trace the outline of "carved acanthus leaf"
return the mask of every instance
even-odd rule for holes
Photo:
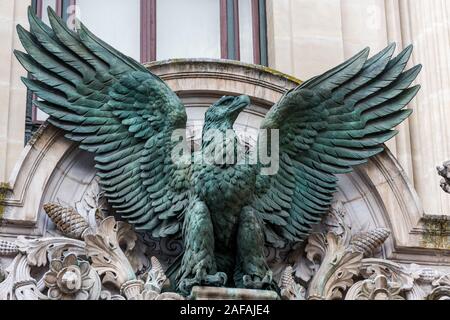
[[[323,260],[326,254],[327,248],[327,242],[326,235],[321,233],[313,233],[308,239],[308,243],[305,249],[306,254],[306,258],[310,261],[315,264],[320,264]]]
[[[308,287],[307,294],[307,299],[319,299],[324,300],[343,298],[345,291],[354,284],[354,277],[360,274],[360,269],[362,264],[363,258],[371,256],[386,240],[390,234],[389,230],[382,228],[360,233],[352,237],[350,226],[345,223],[344,219],[345,215],[345,211],[342,204],[337,201],[332,209],[323,224],[328,226],[328,232],[312,234],[309,238],[307,246],[305,248],[306,257],[314,266],[313,270],[315,273],[310,282]]]
[[[20,252],[26,254],[29,264],[36,267],[42,267],[47,265],[49,261],[62,256],[63,252],[69,251],[78,255],[84,255],[85,251],[85,243],[82,241],[66,238],[45,238],[30,240],[20,236],[16,243]]]
[[[142,242],[140,238],[136,233],[131,225],[127,223],[123,222],[117,222],[118,226],[117,237],[121,248],[125,248],[124,253],[127,258],[132,266],[135,273],[137,273],[143,270],[149,266],[149,261],[145,254],[145,247]]]
[[[107,216],[107,204],[105,196],[103,191],[102,191],[97,178],[95,178],[90,184],[81,201],[77,202],[75,205],[76,210],[88,221],[90,227],[94,230],[96,229],[98,224]]]
[[[85,238],[86,248],[86,252],[92,261],[92,265],[103,278],[103,284],[113,284],[117,289],[121,289],[122,285],[127,282],[132,280],[136,280],[136,276],[134,270],[122,249],[121,249],[118,236],[119,225],[113,217],[108,217],[99,225],[98,232],[94,235],[87,235]]]
[[[353,284],[353,277],[359,273],[359,269],[363,254],[346,248],[343,238],[333,232],[329,232],[325,238],[321,237],[316,237],[313,239],[323,239],[320,241],[313,241],[313,247],[308,246],[305,250],[308,254],[308,258],[317,261],[318,256],[322,260],[319,268],[312,280],[309,286],[307,295],[309,300],[329,300],[342,298],[342,292]],[[325,247],[320,248],[321,245]]]
[[[48,298],[41,293],[37,286],[37,282],[31,275],[31,270],[26,256],[22,254],[18,254],[6,269],[7,277],[0,285],[0,300],[45,300]]]
[[[400,294],[402,290],[401,284],[394,282],[390,281],[385,275],[379,275],[374,278],[369,279],[361,281],[355,284],[347,293],[346,300],[406,300]]]
[[[450,300],[450,275],[448,274],[440,277],[434,281],[432,282],[433,290],[428,295],[426,298],[428,300]]]
[[[388,260],[383,259],[369,258],[362,261],[360,272],[361,275],[366,278],[373,278],[379,275],[383,275],[392,282],[402,284],[402,290],[411,290],[414,285],[414,279],[410,272],[401,265]]]

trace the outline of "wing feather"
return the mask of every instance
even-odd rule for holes
[[[186,116],[184,107],[176,95],[156,76],[152,74],[142,65],[130,58],[125,56],[95,36],[83,24],[77,32],[70,31],[53,10],[49,9],[50,27],[45,24],[29,9],[30,32],[18,25],[17,31],[26,53],[15,51],[16,57],[34,78],[23,78],[23,83],[41,99],[34,102],[37,107],[50,115],[48,122],[65,131],[67,138],[78,143],[80,148],[95,154],[96,167],[104,193],[115,210],[138,228],[150,231],[156,238],[176,233],[181,230],[180,221],[187,203],[187,193],[189,168],[172,162],[170,158],[172,145],[171,136],[173,130],[185,128]]]
[[[308,236],[313,225],[319,222],[329,209],[334,194],[337,190],[337,174],[352,172],[352,167],[366,163],[368,159],[383,151],[383,143],[395,136],[398,131],[392,130],[413,112],[405,107],[418,93],[420,86],[410,86],[421,70],[420,65],[404,71],[412,52],[412,46],[407,47],[397,57],[392,58],[395,48],[393,43],[368,60],[369,49],[365,49],[341,65],[290,90],[268,113],[261,127],[263,129],[278,129],[280,133],[280,171],[274,176],[259,176],[257,193],[252,206],[261,216],[265,222],[267,242],[275,246],[283,246],[288,242],[301,241]]]

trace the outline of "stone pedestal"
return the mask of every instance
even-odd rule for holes
[[[277,293],[273,291],[241,289],[233,288],[202,287],[194,287],[192,290],[191,296],[193,300],[278,300],[280,299]]]

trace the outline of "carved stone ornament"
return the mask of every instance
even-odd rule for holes
[[[437,167],[438,174],[442,177],[442,181],[441,179],[440,185],[443,191],[447,193],[450,193],[450,161],[447,161],[442,164],[442,165]]]
[[[304,251],[295,253],[296,261],[294,265],[294,275],[292,267],[288,266],[281,275],[280,284],[282,299],[299,300],[326,300],[330,299],[361,300],[423,300],[427,299],[442,300],[450,298],[450,275],[443,275],[440,271],[415,265],[405,266],[386,259],[373,257],[390,235],[389,230],[382,228],[352,234],[350,225],[346,223],[344,218],[346,213],[341,203],[335,203],[327,218],[323,221],[324,231],[315,233],[310,236]]]
[[[348,300],[405,300],[405,298],[400,295],[402,289],[401,284],[389,281],[387,277],[383,275],[379,275],[374,278],[371,278],[360,282],[354,285],[349,291],[346,298]]]
[[[160,263],[156,257],[151,258],[152,267],[142,276],[139,275],[148,264],[147,259],[143,252],[140,238],[129,224],[115,220],[113,216],[100,220],[98,214],[94,215],[94,219],[85,219],[76,209],[53,203],[44,205],[45,210],[50,218],[55,224],[62,236],[37,239],[28,239],[20,236],[15,242],[0,239],[0,257],[15,257],[6,270],[0,269],[0,300],[172,300],[184,298],[176,293],[162,291],[168,287],[168,280]],[[46,271],[42,272],[43,267]]]
[[[61,259],[55,259],[50,262],[50,270],[45,274],[43,279],[45,284],[48,289],[48,297],[52,300],[96,300],[99,298],[101,288],[99,275],[91,267],[89,263],[85,261],[80,261],[75,254],[70,254]]]
[[[292,267],[288,266],[282,273],[279,285],[281,290],[280,295],[283,300],[306,300],[306,289],[296,282],[293,275],[294,271]]]
[[[143,250],[149,242],[134,232],[132,226],[111,216],[101,219],[91,210],[92,219],[88,219],[76,209],[51,203],[52,211],[46,210],[60,234],[54,237],[35,239],[20,237],[14,241],[0,240],[0,257],[13,260],[0,274],[0,300],[180,300],[185,298],[177,293],[170,291],[172,287],[165,271],[170,264],[173,249],[179,253],[181,249],[175,241],[171,245],[158,243],[148,251]],[[296,247],[266,250],[266,258],[278,280],[280,298],[286,300],[321,300],[334,299],[357,300],[450,300],[450,276],[438,271],[416,265],[407,266],[374,256],[389,236],[389,230],[381,228],[353,233],[351,227],[346,221],[346,213],[343,204],[336,202],[318,229],[309,238],[304,249]],[[238,289],[222,291],[215,288],[195,287],[190,299],[216,298],[220,296],[224,299],[240,296],[247,299],[253,296],[276,299],[276,293],[267,291],[265,296],[262,292]],[[88,221],[81,224],[84,228],[71,227],[75,225],[57,214],[66,217],[69,212],[73,221]],[[164,266],[157,257],[148,255],[149,251],[164,258],[168,265]],[[107,214],[106,209],[101,209],[102,217]],[[168,246],[172,249],[162,249]]]
[[[390,232],[386,229],[377,229],[352,236],[350,228],[344,221],[345,212],[340,204],[336,204],[332,210],[330,219],[334,219],[338,224],[332,230],[322,233],[315,233],[310,236],[305,250],[307,259],[317,268],[317,270],[311,280],[307,290],[307,298],[310,300],[342,299],[346,290],[353,285],[355,277],[359,275],[363,258],[372,254],[374,250],[381,246],[389,236]]]
[[[427,296],[427,300],[450,300],[450,275],[445,275],[432,282],[433,289],[431,293]]]

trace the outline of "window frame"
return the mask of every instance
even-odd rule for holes
[[[55,10],[58,16],[62,17],[65,21],[67,18],[67,9],[68,7],[76,4],[76,0],[55,0],[56,6]],[[45,10],[45,8],[43,8],[43,0],[32,0],[32,8],[34,8],[35,12],[39,18],[42,18],[43,10]]]
[[[26,123],[26,127],[25,142],[28,142],[31,138],[32,134],[46,121],[38,120],[37,115],[38,110],[33,101],[38,97],[34,94],[33,94],[28,89],[27,96],[27,102]],[[75,5],[75,0],[55,0],[56,5],[55,10],[58,16],[62,16],[65,20],[67,17],[67,8],[71,5]],[[47,10],[43,6],[43,0],[32,0],[31,3],[32,8],[38,17],[42,18],[43,14],[43,10]]]
[[[239,5],[239,0],[220,0],[221,59],[240,60]],[[141,24],[141,55],[140,59],[142,63],[155,61],[157,56],[157,0],[140,0]],[[251,0],[252,11],[253,39],[254,64],[268,65],[267,48],[267,29],[266,0]],[[65,20],[67,19],[67,7],[76,5],[76,0],[56,0],[56,13]],[[39,17],[42,17],[42,0],[31,0]]]
[[[221,59],[240,60],[239,4],[239,0],[220,0],[220,25]],[[140,52],[140,62],[143,63],[155,61],[157,56],[157,0],[140,0],[141,26],[140,42],[141,47]],[[253,63],[268,66],[267,45],[267,31],[266,0],[251,0],[253,33]],[[37,108],[32,102],[37,96],[28,93],[27,104],[26,135],[26,142],[30,139],[32,134],[44,121],[37,120]],[[68,17],[68,7],[76,5],[77,0],[56,0],[56,13],[66,21]],[[42,19],[43,9],[43,0],[31,0],[31,4],[38,17]]]
[[[221,33],[220,37],[221,45],[221,59],[240,60],[239,5],[239,0],[220,0],[220,27]],[[155,61],[157,56],[157,0],[141,0],[141,61],[142,63]],[[253,38],[254,64],[268,65],[267,48],[267,28],[266,5],[266,0],[251,0],[252,10]]]
[[[34,94],[28,94],[27,101],[26,137],[26,141],[28,141],[35,130],[41,125],[46,122],[37,119],[38,108],[33,104],[33,100],[37,99],[37,96]],[[76,5],[76,0],[55,0],[55,11],[60,18],[61,16],[65,22],[68,17],[68,7]],[[43,0],[32,0],[31,5],[34,11],[39,18],[42,18],[43,14],[43,10],[47,9],[43,7]]]

